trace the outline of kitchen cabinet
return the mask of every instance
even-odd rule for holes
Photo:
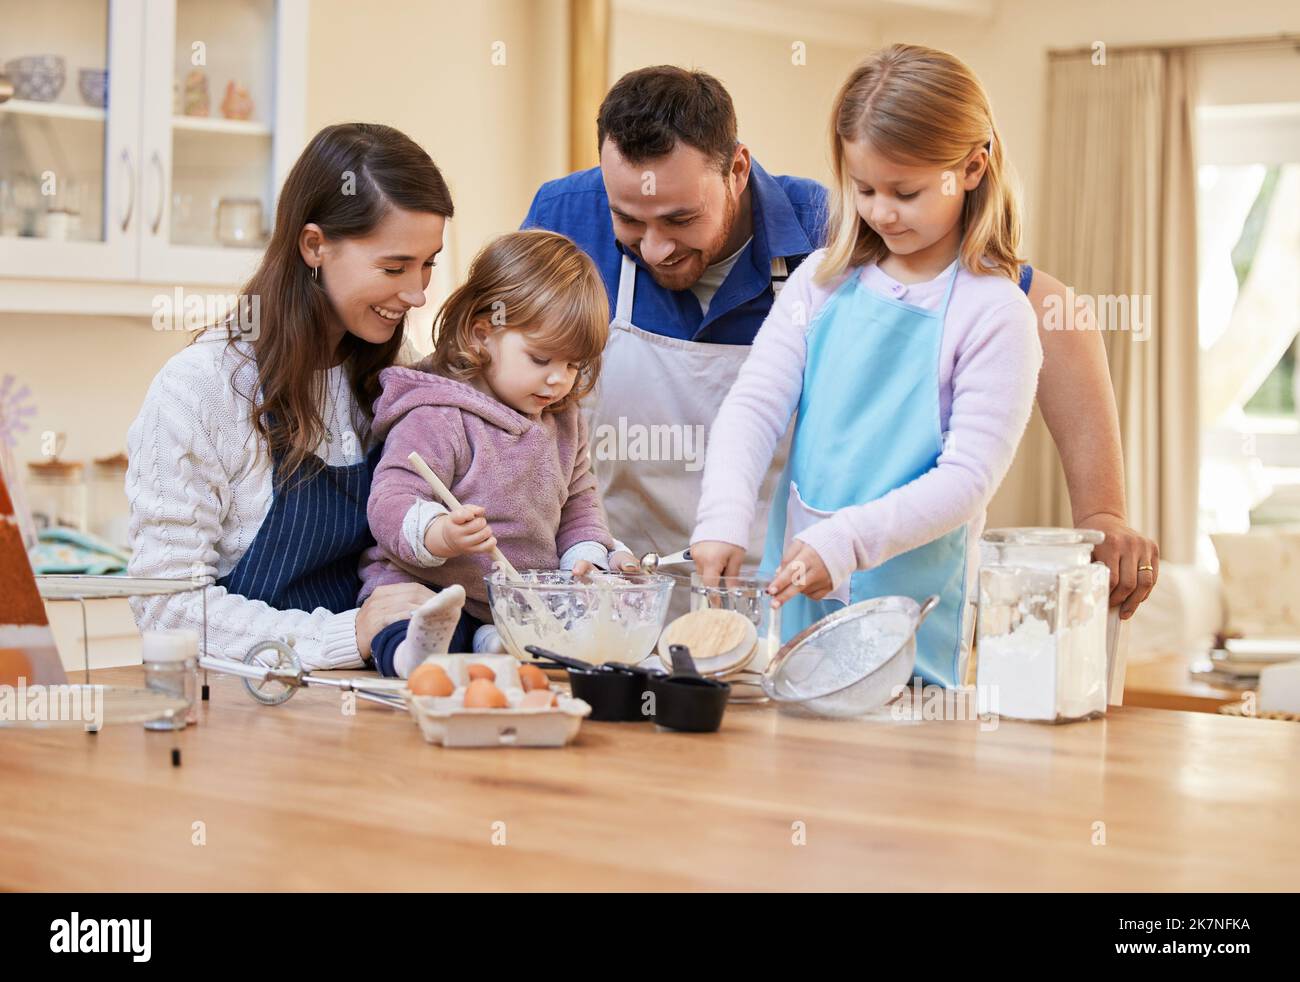
[[[276,193],[303,144],[307,15],[307,0],[49,0],[36,6],[24,0],[0,0],[0,279],[0,309],[102,313],[150,312],[147,301],[180,285],[234,288],[254,269],[273,218]],[[101,92],[96,86],[105,68],[108,82]]]

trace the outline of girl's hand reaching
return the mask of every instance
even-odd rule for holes
[[[479,506],[462,506],[433,521],[425,535],[425,547],[433,555],[444,559],[475,552],[490,552],[497,544],[495,537],[485,518],[485,509]]]
[[[776,574],[768,588],[768,593],[774,597],[773,607],[778,607],[787,600],[801,593],[815,600],[823,599],[833,588],[832,578],[824,562],[816,550],[802,541],[795,539],[786,550]]]
[[[703,540],[690,545],[691,557],[704,585],[709,586],[716,586],[722,576],[739,576],[745,555],[745,548],[728,542]]]

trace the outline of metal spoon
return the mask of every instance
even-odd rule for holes
[[[646,675],[651,674],[651,670],[640,666],[620,663],[607,663],[594,664],[559,654],[536,645],[528,645],[524,649],[537,658],[553,662],[566,668],[586,672],[592,671],[623,672],[631,674]]]
[[[649,552],[640,557],[640,565],[643,572],[648,573],[654,573],[660,566],[681,565],[691,562],[691,550],[687,548],[669,555],[661,557],[658,553]]]

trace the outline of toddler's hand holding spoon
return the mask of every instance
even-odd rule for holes
[[[497,545],[496,539],[485,517],[485,510],[479,506],[461,506],[434,520],[425,533],[425,547],[433,555],[444,559],[475,552],[491,552]]]

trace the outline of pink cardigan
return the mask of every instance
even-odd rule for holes
[[[597,542],[606,550],[613,547],[589,461],[587,429],[576,404],[559,413],[525,416],[469,385],[416,368],[392,367],[381,372],[382,393],[375,406],[374,434],[385,443],[374,477],[367,512],[377,545],[362,557],[360,603],[379,585],[415,579],[441,588],[458,582],[466,589],[468,613],[490,623],[484,577],[492,570],[489,554],[475,553],[441,561],[423,549],[423,532],[442,509],[424,479],[410,466],[407,455],[416,450],[463,504],[483,506],[502,552],[517,569],[556,569],[564,552],[582,542]]]

